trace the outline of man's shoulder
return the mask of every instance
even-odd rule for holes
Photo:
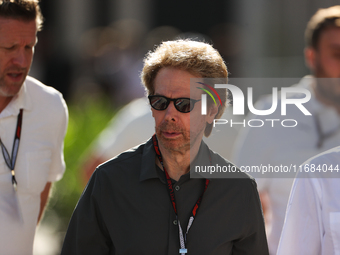
[[[214,158],[213,163],[217,169],[217,165],[225,169],[221,171],[216,178],[210,179],[212,185],[221,187],[217,189],[226,192],[230,192],[231,190],[240,194],[247,194],[249,195],[254,192],[257,193],[257,185],[255,179],[249,174],[244,172],[231,162],[217,154],[218,153],[214,153],[213,158]]]
[[[51,87],[45,85],[36,79],[31,77],[27,76],[25,83],[25,99],[27,106],[28,111],[26,115],[35,118],[41,118],[41,116],[45,116],[43,119],[39,120],[54,126],[62,127],[67,125],[68,115],[68,108],[66,103],[61,93],[55,89]]]
[[[233,163],[221,156],[217,153],[212,151],[210,152],[213,154],[213,158],[214,158],[218,165],[226,166],[227,174],[229,179],[247,179],[251,182],[255,181],[255,180],[252,176],[247,173],[243,171]]]
[[[245,180],[249,180],[250,182],[254,181],[254,178],[240,169],[233,163],[223,157],[216,152],[212,151],[206,144],[203,144],[203,149],[205,150],[200,151],[200,159],[196,160],[193,164],[191,168],[191,176],[194,178],[202,178],[202,177],[213,180],[221,179],[221,181],[229,179],[238,180],[244,179]],[[206,159],[209,157],[209,160]]]
[[[338,173],[340,172],[340,146],[336,147],[321,153],[309,159],[301,165],[306,166],[307,165],[311,167],[317,167],[316,171],[321,173],[332,172],[334,171]],[[329,170],[331,164],[333,167],[332,171]],[[314,169],[311,170],[314,172]]]
[[[328,150],[313,157],[309,160],[310,163],[314,163],[331,162],[340,162],[340,146],[333,148]]]
[[[333,148],[319,154],[309,159],[302,164],[299,169],[300,171],[297,176],[299,178],[338,178],[340,171],[340,146]]]
[[[68,118],[68,112],[67,105],[61,93],[52,87],[46,85],[34,78],[27,75],[25,82],[26,96],[26,100],[30,103],[28,103],[33,111],[32,112],[39,115],[40,113],[46,117],[46,121],[50,121],[57,122],[63,121]],[[48,112],[51,114],[46,114]]]
[[[103,163],[97,167],[96,171],[99,172],[107,173],[111,175],[116,173],[121,174],[123,169],[125,173],[127,173],[133,171],[134,171],[140,167],[144,149],[145,145],[145,143],[143,143],[124,152],[114,157]]]
[[[63,99],[62,95],[59,91],[52,87],[48,86],[44,84],[38,80],[30,76],[27,76],[25,82],[27,93],[29,93],[33,99],[39,98],[39,100],[44,100],[44,99],[49,101],[52,100],[52,102],[59,102]]]

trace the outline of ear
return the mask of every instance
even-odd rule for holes
[[[206,116],[206,122],[210,124],[212,123],[214,119],[218,112],[218,110],[219,104],[215,105],[216,104],[212,104],[209,108],[209,111]]]
[[[306,48],[305,48],[304,52],[305,58],[305,62],[306,64],[309,68],[311,70],[314,72],[315,68],[315,64],[316,52],[314,48],[310,47]]]

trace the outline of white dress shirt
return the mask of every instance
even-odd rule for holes
[[[65,169],[63,153],[63,142],[66,130],[68,116],[66,104],[60,93],[51,87],[47,86],[28,76],[20,91],[0,114],[0,136],[2,141],[10,155],[11,155],[18,114],[20,109],[23,108],[23,116],[20,143],[15,167],[15,171],[17,183],[17,191],[14,190],[11,179],[11,172],[5,162],[3,155],[0,153],[0,255],[21,255],[32,254],[34,235],[40,207],[40,195],[44,188],[47,182],[52,182],[61,179]]]
[[[262,127],[248,127],[242,128],[236,141],[232,160],[238,167],[245,166],[258,166],[263,165],[295,167],[296,168],[309,158],[340,144],[340,118],[335,109],[326,106],[317,101],[312,90],[312,86],[315,81],[312,76],[305,76],[296,86],[307,89],[311,92],[311,99],[303,105],[313,116],[306,116],[294,105],[287,105],[287,116],[281,116],[280,106],[282,101],[278,101],[278,108],[274,113],[269,116],[257,116],[250,114],[246,119],[260,119],[264,121],[266,119],[295,119],[299,124],[295,127],[284,127],[277,121],[273,128],[269,121]],[[290,174],[284,173],[283,174],[277,173],[264,175],[260,174],[248,173],[255,176],[259,192],[266,192],[268,195],[269,210],[266,225],[267,236],[270,254],[276,254],[278,244],[284,220],[286,208],[290,192],[296,173],[292,172]],[[269,109],[272,104],[272,96],[261,98],[255,105],[255,109]],[[318,118],[321,128],[323,134],[330,134],[329,137],[322,140],[322,146],[318,147],[317,145],[321,136],[316,127],[316,118]],[[304,98],[305,94],[291,94],[289,98]]]
[[[315,169],[319,168],[322,171],[315,170],[315,172],[300,172],[298,173],[293,185],[287,208],[287,211],[277,255],[340,255],[340,153],[340,146],[319,155],[305,162],[301,169],[303,169],[306,165],[307,169],[311,169],[313,164]]]

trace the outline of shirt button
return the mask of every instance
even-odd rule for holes
[[[175,189],[177,191],[181,190],[180,189],[180,186],[176,186]]]
[[[175,225],[177,225],[177,220],[174,220],[173,223]]]

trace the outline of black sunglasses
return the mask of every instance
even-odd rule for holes
[[[167,108],[171,101],[173,101],[175,107],[179,112],[186,113],[191,112],[194,107],[195,103],[202,100],[198,100],[187,98],[175,98],[173,99],[158,95],[150,95],[152,96],[148,96],[150,103],[151,106],[156,110],[162,111],[163,110],[167,109]]]

